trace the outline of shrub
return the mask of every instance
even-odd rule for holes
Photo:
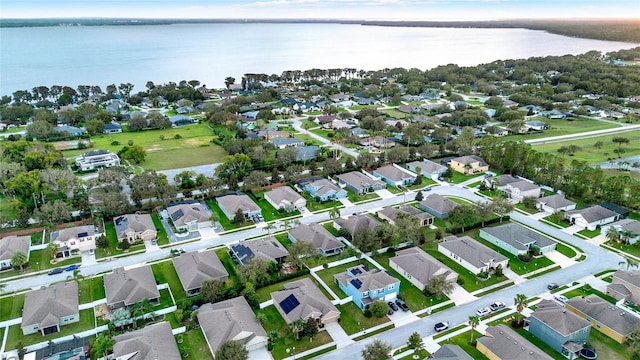
[[[463,284],[464,286],[464,279],[462,278],[458,278],[456,282],[457,282],[457,284],[462,286]]]
[[[373,316],[372,312],[368,309],[364,310],[364,316],[367,318],[371,318]]]
[[[116,140],[115,140],[111,142],[111,145],[114,146],[119,146],[120,144],[120,142]]]
[[[489,277],[489,273],[485,271],[483,271],[479,273],[478,272],[477,277],[483,279],[487,279]]]
[[[174,139],[180,139],[183,137],[179,134],[175,134],[174,137]]]

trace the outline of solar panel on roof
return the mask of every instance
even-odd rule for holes
[[[88,235],[88,233],[86,232],[81,232],[83,233],[78,233],[78,238],[87,237]]]
[[[287,314],[297,307],[300,304],[297,298],[292,294],[291,294],[283,300],[279,304],[283,311]]]
[[[357,279],[354,279],[349,282],[357,289],[361,289],[359,288],[363,285],[362,284],[361,280]]]
[[[362,273],[360,269],[358,268],[354,268],[349,271],[354,275],[357,275]]]
[[[178,209],[177,211],[171,214],[171,217],[172,221],[176,221],[183,216],[184,216],[184,213],[182,209]]]

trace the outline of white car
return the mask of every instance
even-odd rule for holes
[[[565,303],[569,300],[568,299],[566,296],[562,295],[555,295],[554,298],[558,301],[564,304]]]
[[[496,311],[500,309],[505,308],[506,305],[502,302],[500,301],[496,301],[489,306],[492,311]]]
[[[492,311],[491,310],[489,307],[484,307],[479,309],[478,309],[476,313],[477,316],[481,317],[489,315]]]

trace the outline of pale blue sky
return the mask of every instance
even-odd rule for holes
[[[389,19],[412,20],[457,20],[523,18],[640,18],[640,0],[198,0],[6,0],[1,0],[0,5],[0,18],[100,17],[157,18],[320,18],[343,19]]]

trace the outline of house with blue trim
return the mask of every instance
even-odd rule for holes
[[[350,268],[344,273],[334,275],[334,281],[345,294],[352,297],[352,301],[362,310],[368,309],[375,300],[392,301],[398,297],[401,282],[385,270],[370,270],[362,264],[357,266]]]
[[[591,323],[572,312],[567,310],[557,302],[553,300],[543,300],[536,305],[536,310],[532,313],[528,319],[529,325],[529,332],[560,353],[569,360],[580,358],[580,352],[589,338],[591,327]]]
[[[308,192],[312,197],[319,197],[321,201],[325,201],[334,200],[347,197],[347,192],[327,179],[319,177],[313,177],[315,178],[305,179],[300,181],[299,183],[303,190]]]

